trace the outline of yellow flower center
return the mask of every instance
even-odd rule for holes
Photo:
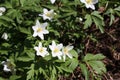
[[[86,0],[86,1],[89,5],[92,1],[93,0]]]
[[[10,63],[8,63],[7,66],[8,69],[12,69],[13,65]]]
[[[66,48],[63,50],[66,55],[68,53],[68,49]]]
[[[56,53],[60,51],[58,50],[60,49],[56,48],[54,49],[54,53]]]
[[[52,14],[49,12],[45,14],[47,17],[51,17]]]
[[[40,52],[42,53],[44,50],[43,48],[40,48],[39,51]]]
[[[41,32],[42,30],[42,28],[38,28],[37,31],[37,32]]]

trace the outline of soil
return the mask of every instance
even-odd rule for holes
[[[97,39],[97,42],[90,39],[89,37],[83,42],[85,45],[86,46],[85,49],[84,53],[86,54],[87,53],[91,53],[95,54],[100,53],[104,55],[105,56],[107,57],[102,61],[105,63],[107,69],[107,73],[103,75],[103,76],[102,80],[120,80],[120,18],[118,17],[117,16],[114,22],[111,26],[107,26],[109,25],[108,22],[109,24],[109,19],[106,19],[106,21],[105,32],[103,33],[99,33],[101,32],[97,29],[96,28],[94,24],[88,31],[86,31],[88,34],[91,33],[95,36],[95,39]],[[85,80],[81,73],[81,71],[79,67],[77,67],[75,71],[68,77],[70,78],[66,78],[60,80]]]

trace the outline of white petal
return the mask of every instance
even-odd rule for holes
[[[11,71],[11,69],[9,69],[7,65],[4,65],[4,66],[3,70],[7,72]]]
[[[32,26],[32,28],[34,31],[37,30],[37,26]]]
[[[6,10],[6,8],[4,7],[0,7],[0,12],[5,12]]]
[[[38,34],[38,35],[43,41],[44,37],[43,34]]]
[[[63,55],[63,59],[65,62],[66,58],[66,55]]]
[[[36,26],[40,27],[41,26],[39,20],[37,18],[36,22]]]
[[[34,32],[33,37],[36,37],[38,35],[37,32]]]
[[[94,10],[95,10],[95,6],[93,5],[91,5],[90,8]]]
[[[41,14],[39,14],[39,16],[44,16]]]
[[[57,56],[59,57],[57,58],[61,60],[61,56]]]
[[[46,22],[42,24],[42,26],[45,30],[45,27],[49,24]]]
[[[44,13],[43,15],[43,20],[49,19],[49,17],[47,17]]]
[[[68,57],[71,58],[72,58],[72,55],[71,54],[67,54]]]
[[[37,51],[36,55],[39,56],[41,56],[40,52]]]
[[[56,0],[50,0],[52,4],[54,4]]]
[[[93,5],[94,4],[98,3],[98,0],[92,0]]]
[[[3,15],[0,11],[0,16],[2,16]]]
[[[45,8],[43,10],[44,15],[45,14],[49,11]]]
[[[90,8],[91,5],[86,3],[85,4],[86,8]]]
[[[56,57],[57,56],[53,51],[52,53],[52,57]]]
[[[8,39],[8,37],[7,33],[3,33],[2,37],[0,37],[6,40]]]
[[[55,41],[52,41],[52,46],[54,46],[55,48],[56,44]]]
[[[40,41],[39,43],[39,48],[41,48],[42,47],[42,43]]]
[[[83,0],[79,0],[83,3],[87,2],[84,0]]]
[[[38,47],[34,47],[34,48],[37,52],[38,48]]]
[[[67,48],[69,51],[73,49],[73,46],[69,46],[68,44]]]
[[[62,49],[63,45],[64,44],[59,44],[56,46],[60,49]]]
[[[43,32],[44,34],[48,34],[50,32],[48,30],[44,30]]]

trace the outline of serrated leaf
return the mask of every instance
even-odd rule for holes
[[[10,76],[9,80],[16,80],[20,78],[22,76],[13,75],[11,76]]]
[[[80,67],[83,75],[85,76],[85,80],[89,80],[89,73],[87,68],[85,64],[81,63],[80,62]]]
[[[86,29],[91,26],[92,22],[92,20],[91,15],[87,14],[85,17],[86,20],[84,24],[84,29]]]
[[[89,54],[86,54],[85,58],[84,56],[84,61],[86,61],[93,60],[93,56],[95,55],[91,54],[87,53]]]
[[[27,80],[28,80],[34,77],[34,64],[31,64],[30,69],[27,73]]]
[[[71,58],[71,65],[70,63],[69,68],[73,71],[78,65],[78,60],[73,58],[72,60]]]
[[[78,54],[75,50],[71,50],[70,53],[73,57],[78,58]]]
[[[22,57],[18,57],[17,60],[20,61],[27,62],[33,60],[32,58],[25,56],[27,57],[24,56]]]
[[[104,29],[103,26],[105,25],[103,19],[103,18],[100,14],[99,16],[99,12],[95,11],[96,12],[91,13],[94,24],[95,22],[96,27],[98,27],[100,29],[101,33],[104,33]]]
[[[101,54],[95,54],[97,55],[89,54],[90,53],[86,54],[85,58],[84,56],[84,61],[96,60],[100,60],[105,58],[105,56]]]
[[[0,16],[0,20],[3,20],[8,22],[12,22],[14,21],[10,18],[6,16]]]
[[[95,55],[94,56],[94,60],[101,60],[105,58],[105,56],[101,54],[97,54]]]
[[[106,72],[106,69],[104,64],[100,61],[89,61],[88,63],[93,69],[96,73],[101,75],[102,74]]]
[[[24,3],[26,0],[20,0],[21,5],[23,8]]]
[[[23,27],[19,27],[20,32],[30,35],[28,34],[32,34],[31,33],[28,29]]]
[[[114,15],[112,14],[110,14],[110,21],[109,25],[110,27],[115,19]]]
[[[120,6],[118,6],[118,7],[113,10],[120,11]]]

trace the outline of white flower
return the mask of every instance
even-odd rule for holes
[[[50,0],[51,3],[54,4],[56,0]]]
[[[14,66],[12,65],[14,64],[11,64],[10,60],[7,59],[7,61],[2,61],[2,65],[4,66],[3,70],[6,72],[11,72],[15,70]]]
[[[8,37],[7,33],[3,32],[5,33],[3,33],[1,38],[2,38],[6,40],[8,39]]]
[[[62,48],[63,56],[63,60],[65,61],[67,55],[69,58],[72,58],[72,56],[69,51],[73,49],[73,46],[68,45],[68,46]]]
[[[86,7],[86,8],[90,8],[94,10],[95,10],[95,8],[94,4],[98,3],[98,0],[79,0],[83,3],[85,3]]]
[[[61,59],[62,53],[60,50],[62,49],[63,45],[64,44],[58,44],[56,45],[55,41],[52,41],[52,45],[49,45],[49,49],[50,48],[52,52],[52,56],[54,57],[58,57],[58,59]]]
[[[43,41],[44,37],[43,34],[48,34],[49,32],[49,31],[45,29],[48,24],[46,23],[40,24],[38,20],[36,21],[36,25],[31,28],[34,30],[33,37],[39,36]]]
[[[4,14],[2,13],[6,11],[6,8],[4,7],[0,7],[0,16],[1,16]]]
[[[83,21],[83,20],[80,16],[79,21]]]
[[[55,15],[54,10],[52,10],[48,11],[45,7],[43,10],[43,14],[42,15],[40,14],[38,15],[43,17],[43,20],[47,20],[45,19],[51,20],[54,16]]]
[[[45,57],[46,55],[50,55],[49,54],[46,47],[42,47],[42,43],[40,41],[38,47],[34,47],[34,48],[37,52],[36,55],[39,56]]]

